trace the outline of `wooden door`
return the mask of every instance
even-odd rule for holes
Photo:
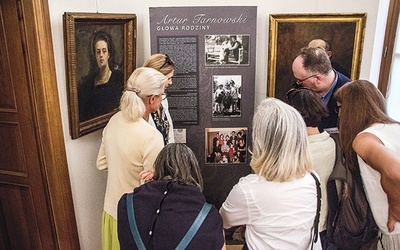
[[[0,249],[79,249],[79,244],[70,188],[61,123],[54,64],[47,0],[1,0],[0,5],[0,160]]]

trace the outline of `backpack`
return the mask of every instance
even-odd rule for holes
[[[336,160],[335,165],[327,183],[328,210],[327,225],[327,234],[328,240],[339,248],[344,250],[351,249],[359,249],[363,244],[368,243],[377,237],[378,232],[378,228],[373,217],[363,186],[361,175],[354,175],[346,166],[344,161],[343,154],[339,141],[338,133],[332,133],[331,136],[334,140],[336,145]],[[336,181],[342,186],[338,195]]]

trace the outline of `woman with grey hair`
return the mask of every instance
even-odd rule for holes
[[[118,205],[118,235],[122,249],[225,249],[225,243],[223,233],[222,220],[217,209],[206,202],[202,192],[203,183],[198,162],[192,150],[184,144],[178,143],[170,143],[163,148],[157,157],[154,167],[155,171],[154,180],[134,189],[134,193],[124,194]],[[210,210],[203,215],[204,220],[195,231],[193,227],[204,206]],[[192,238],[187,239],[188,232],[194,230]]]
[[[142,67],[136,69],[128,79],[126,88],[120,100],[120,110],[112,117],[103,131],[103,137],[97,159],[97,168],[101,170],[106,170],[108,174],[102,222],[102,239],[103,249],[119,249],[119,245],[117,233],[117,205],[120,198],[124,193],[131,192],[135,187],[139,186],[139,175],[143,170],[152,171],[154,162],[159,152],[164,145],[162,136],[157,129],[150,125],[147,121],[150,113],[156,111],[160,104],[167,82],[167,78],[161,73],[156,70],[149,68]]]
[[[275,98],[267,98],[260,103],[254,115],[252,127],[252,136],[253,140],[251,153],[252,157],[250,164],[255,173],[240,179],[238,183],[232,189],[220,210],[224,223],[224,228],[242,225],[246,226],[245,236],[247,249],[310,249],[313,243],[314,225],[317,208],[316,182],[311,174],[312,162],[309,149],[305,124],[300,114],[292,107]],[[320,249],[320,243],[316,242],[315,249]]]

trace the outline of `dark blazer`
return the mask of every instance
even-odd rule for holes
[[[321,123],[319,127],[318,127],[320,132],[321,132],[326,128],[332,128],[337,127],[338,123],[338,119],[337,106],[336,100],[334,96],[335,92],[346,83],[351,81],[348,77],[339,72],[334,69],[333,69],[336,74],[338,77],[337,82],[332,95],[328,102],[327,107],[329,111],[329,116],[321,121]]]
[[[205,197],[197,187],[162,181],[152,181],[134,189],[133,201],[135,213],[135,217],[139,233],[147,249],[161,249],[166,250],[171,249],[175,249],[190,227],[200,211],[205,201]],[[203,223],[186,249],[221,249],[224,243],[223,228],[222,219],[217,209],[213,205],[211,209]],[[135,242],[131,233],[127,215],[126,194],[124,194],[120,200],[118,206],[118,236],[122,250],[127,249],[137,249]],[[148,234],[151,230],[152,234]]]

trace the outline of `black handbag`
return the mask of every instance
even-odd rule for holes
[[[346,166],[344,160],[337,132],[330,135],[335,140],[336,146],[336,160],[334,168],[328,180],[327,187],[328,206],[327,229],[327,236],[328,240],[339,248],[345,250],[359,249],[364,244],[376,239],[378,232],[378,228],[373,217],[371,209],[367,200],[362,181],[361,176],[353,174]],[[341,191],[338,196],[336,181],[341,182]]]

